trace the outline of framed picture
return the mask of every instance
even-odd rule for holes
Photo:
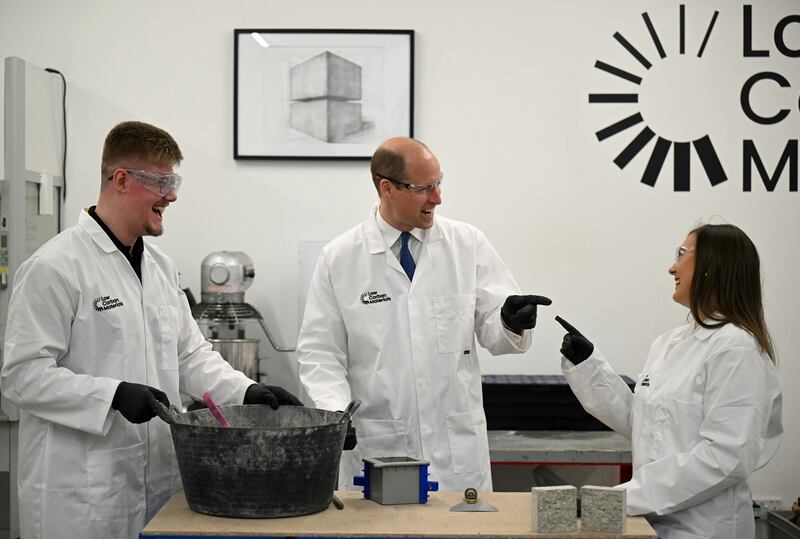
[[[393,136],[413,136],[414,30],[235,29],[234,34],[234,159],[369,159],[380,143]]]

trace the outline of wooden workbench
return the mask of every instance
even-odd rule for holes
[[[363,498],[362,492],[337,492],[344,505],[343,511],[333,507],[315,514],[296,517],[269,519],[243,519],[214,517],[197,513],[188,508],[183,492],[177,493],[146,527],[140,535],[149,539],[193,536],[198,537],[381,537],[447,538],[460,537],[502,538],[506,537],[587,538],[656,538],[656,533],[642,517],[628,517],[626,535],[613,535],[581,531],[558,534],[536,534],[531,531],[531,494],[523,492],[486,493],[481,495],[481,499],[495,506],[499,512],[473,513],[449,512],[450,507],[462,501],[463,493],[449,492],[432,492],[427,504],[396,505],[384,506]]]

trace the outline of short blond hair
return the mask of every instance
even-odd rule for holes
[[[148,123],[136,121],[127,121],[114,126],[106,137],[103,149],[101,165],[101,174],[104,179],[111,175],[118,164],[126,160],[144,161],[165,166],[174,166],[182,162],[183,156],[178,145],[171,135],[165,131]]]

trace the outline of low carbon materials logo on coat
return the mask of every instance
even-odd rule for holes
[[[125,304],[118,298],[112,298],[109,296],[101,296],[93,300],[93,308],[95,312],[100,312],[119,307],[121,307]]]
[[[360,297],[360,302],[364,305],[384,302],[391,301],[391,297],[384,293],[378,293],[377,291],[363,292]]]

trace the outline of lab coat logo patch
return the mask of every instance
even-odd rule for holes
[[[360,299],[361,303],[366,305],[371,304],[384,302],[392,300],[387,294],[378,293],[377,291],[371,291],[369,292],[365,292],[361,294]]]
[[[111,309],[124,306],[123,302],[117,298],[110,298],[110,296],[102,296],[94,299],[93,303],[93,307],[96,312],[100,312]]]

